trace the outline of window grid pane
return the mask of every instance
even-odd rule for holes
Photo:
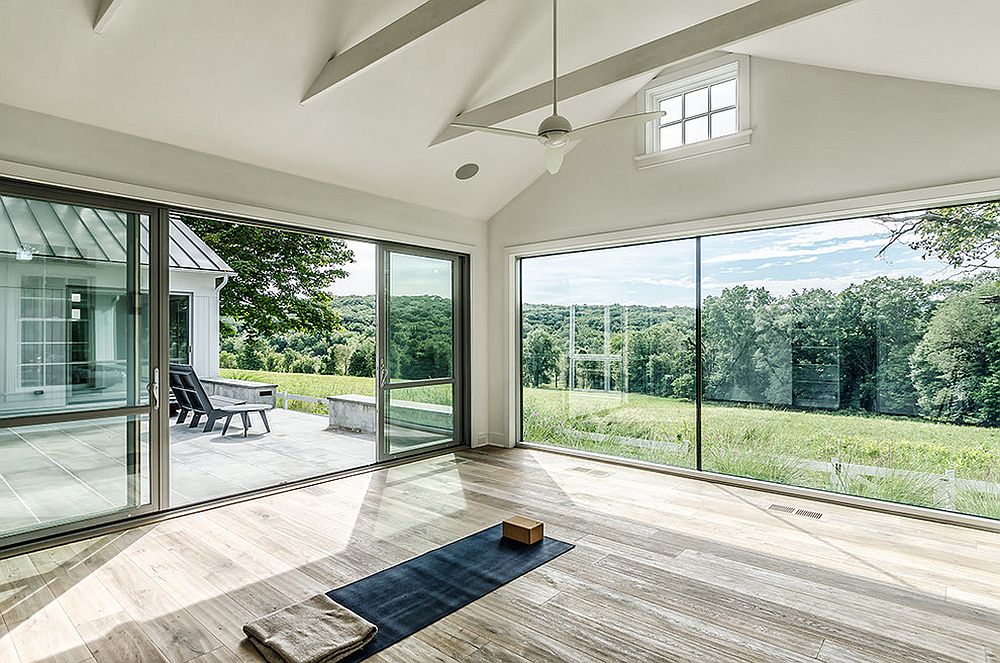
[[[708,88],[704,87],[688,92],[684,94],[684,104],[685,118],[701,115],[708,111]]]
[[[736,106],[737,84],[735,78],[710,86],[711,108],[713,111]]]
[[[737,114],[735,108],[716,112],[711,114],[711,137],[715,138],[736,133],[737,127]]]
[[[703,115],[690,120],[686,120],[684,124],[685,144],[689,144],[703,141],[708,139],[709,135],[708,117]]]
[[[666,113],[661,120],[656,138],[658,150],[665,150],[738,133],[737,90],[737,78],[734,78],[692,89],[657,100],[655,106]]]

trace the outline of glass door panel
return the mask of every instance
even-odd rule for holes
[[[382,272],[383,280],[381,289],[382,351],[380,359],[380,424],[382,455],[389,457],[452,443],[456,436],[456,389],[455,368],[457,364],[456,321],[456,261],[453,257],[394,250],[382,250]]]
[[[450,442],[454,440],[454,428],[453,385],[449,383],[415,387],[407,387],[387,390],[385,397],[385,435],[390,455]]]
[[[150,213],[105,209],[0,193],[0,322],[6,342],[0,345],[0,547],[29,532],[150,505],[152,495],[149,466],[151,401],[149,232]]]

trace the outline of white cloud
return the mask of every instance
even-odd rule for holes
[[[925,282],[929,282],[941,277],[941,273],[929,273],[923,270],[911,269],[901,269],[886,271],[873,268],[846,274],[790,279],[768,278],[727,282],[708,277],[702,282],[706,296],[716,295],[726,288],[742,285],[752,289],[760,287],[777,296],[785,296],[794,291],[801,291],[813,289],[822,289],[834,292],[839,292],[854,284],[859,284],[873,278],[882,276],[890,278],[917,276]]]
[[[795,262],[802,264],[814,263],[819,260],[818,256],[812,256],[803,258]]]
[[[876,237],[884,237],[888,234],[885,226],[877,220],[866,218],[861,218],[829,223],[812,224],[784,229],[782,235],[774,244],[778,246],[795,247],[805,247],[839,240]]]
[[[716,264],[741,261],[760,260],[767,260],[779,258],[794,258],[802,256],[817,256],[846,251],[872,248],[884,246],[884,240],[880,239],[871,240],[867,239],[852,239],[835,244],[822,246],[797,247],[789,245],[781,246],[777,243],[774,245],[745,251],[713,256],[703,259],[703,264]]]
[[[329,291],[335,295],[370,295],[376,292],[376,248],[375,244],[350,240],[345,240],[346,247],[354,251],[355,262],[344,266],[349,275],[345,278],[336,281]]]
[[[695,284],[693,278],[686,277],[678,279],[643,277],[631,278],[625,280],[626,283],[630,283],[657,286],[667,286],[689,288],[693,288]]]

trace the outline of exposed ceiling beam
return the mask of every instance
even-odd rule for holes
[[[93,26],[93,30],[98,33],[102,33],[120,7],[124,4],[125,0],[102,0],[99,4],[97,12]]]
[[[560,101],[712,51],[780,26],[848,3],[855,0],[759,0],[753,3],[702,22],[561,76],[558,80],[558,94]],[[552,104],[552,82],[548,81],[485,105],[459,114],[453,121],[468,124],[491,126]],[[470,130],[448,126],[430,144],[436,145],[467,134]]]
[[[359,73],[381,60],[485,1],[481,0],[428,0],[415,9],[344,52],[330,59],[316,78],[303,98],[301,103],[306,103]]]

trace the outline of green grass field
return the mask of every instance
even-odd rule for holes
[[[821,489],[831,489],[830,475],[803,466],[802,461],[828,462],[834,457],[846,463],[937,475],[953,469],[958,478],[1000,482],[1000,429],[953,425],[899,417],[853,413],[806,412],[708,403],[703,410],[703,465],[705,470]],[[635,394],[624,395],[539,389],[524,390],[524,438],[530,441],[684,467],[694,467],[695,407],[692,402]],[[277,384],[279,391],[315,397],[349,394],[375,395],[375,382],[372,378],[222,369],[222,376]],[[923,479],[904,475],[875,478],[853,477],[842,489],[849,493],[927,506],[941,506],[937,491],[940,479]],[[1000,518],[1000,495],[967,490],[954,495],[954,509]],[[450,385],[401,390],[398,399],[450,405]],[[324,413],[324,407],[293,403],[292,408]]]
[[[349,376],[255,371],[239,369],[220,369],[220,375],[225,378],[238,379],[277,384],[279,391],[306,396],[321,397],[349,394],[375,396],[375,380],[371,378]]]
[[[375,396],[375,379],[351,376],[275,372],[237,369],[220,369],[221,377],[277,384],[278,391],[292,394],[319,398],[349,394]],[[435,385],[426,387],[400,389],[393,392],[393,398],[415,402],[447,405],[451,404],[451,385]],[[325,414],[327,409],[321,405],[290,401],[289,409]]]
[[[902,471],[886,477],[850,477],[840,489],[849,493],[933,507],[948,506],[941,503],[940,478],[917,475],[941,475],[952,469],[958,478],[1000,482],[1000,429],[937,423],[907,418],[857,413],[809,412],[707,403],[703,410],[703,468],[711,471],[827,490],[832,489],[830,474],[810,467],[808,461],[829,463],[834,457],[845,463]],[[684,467],[694,467],[695,406],[692,402],[634,394],[611,394],[539,389],[524,389],[524,440]],[[967,490],[954,496],[954,508],[1000,518],[1000,495]]]

